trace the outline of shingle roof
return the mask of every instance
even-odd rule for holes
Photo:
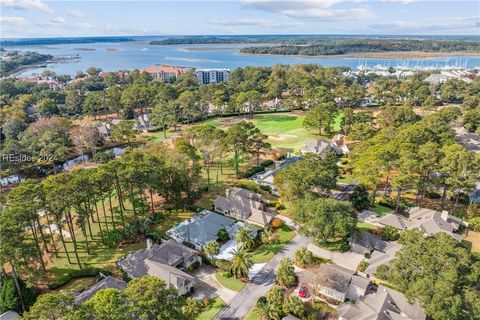
[[[175,73],[177,76],[186,72],[186,70],[187,69],[178,67],[162,65],[160,66],[154,66],[148,67],[143,69],[142,72],[153,73]]]
[[[319,154],[323,154],[327,152],[337,152],[338,150],[337,146],[331,141],[330,141],[326,139],[320,139],[316,140],[311,140],[306,142],[305,145],[301,148],[301,152],[306,152]]]
[[[147,259],[135,265],[134,268],[129,271],[129,273],[132,277],[139,278],[148,275],[160,278],[160,279],[164,280],[169,287],[173,286],[177,289],[181,288],[189,283],[194,281],[194,277],[176,268],[150,259]]]
[[[387,243],[380,238],[380,237],[364,231],[359,231],[358,233],[354,233],[351,237],[350,242],[357,245],[361,246],[365,248],[369,251],[375,250],[380,251],[384,251],[387,245]]]
[[[235,220],[216,213],[205,210],[186,223],[175,227],[174,231],[170,230],[171,231],[185,239],[185,241],[192,243],[206,244],[209,241],[214,241],[218,238],[217,234],[220,229],[224,228],[227,230],[232,229],[236,222]]]
[[[387,225],[394,227],[398,229],[403,229],[407,228],[407,226],[408,222],[406,218],[401,217],[395,214],[388,214],[382,218],[378,221],[380,224]]]
[[[127,284],[125,281],[119,280],[111,276],[108,276],[91,286],[87,288],[83,291],[75,295],[74,304],[80,304],[89,299],[94,295],[95,295],[97,291],[104,289],[112,288],[120,290],[124,290],[127,286]]]
[[[399,229],[408,229],[419,228],[423,230],[426,234],[430,236],[440,232],[446,233],[455,239],[461,241],[462,237],[460,234],[454,233],[458,228],[461,225],[467,226],[468,224],[459,218],[449,215],[446,211],[441,213],[434,210],[425,208],[414,207],[409,210],[409,217],[408,219],[395,214],[389,214],[378,221],[380,224],[392,226]]]
[[[340,317],[347,320],[394,320],[398,319],[409,320],[424,320],[426,316],[424,311],[417,302],[413,305],[408,303],[407,299],[399,292],[379,285],[377,292],[363,296],[357,300],[355,304],[347,303],[343,303],[337,307],[337,311]]]
[[[339,292],[346,293],[350,282],[353,275],[353,271],[346,269],[334,264],[322,264],[317,268],[315,273],[306,271],[307,278],[304,282],[312,283],[307,279],[311,277],[317,280],[318,285],[330,288]]]

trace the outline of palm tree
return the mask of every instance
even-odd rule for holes
[[[280,318],[279,309],[278,311],[274,304],[268,302],[267,299],[259,299],[254,310],[257,315],[258,315],[260,319],[265,320],[275,320]]]
[[[249,270],[253,264],[253,263],[250,257],[246,251],[242,249],[238,250],[234,250],[232,251],[233,255],[230,265],[230,270],[236,278],[238,277],[242,278],[247,276]]]
[[[269,226],[268,226],[264,228],[262,236],[262,243],[269,245],[275,243],[278,239],[278,234],[273,232],[272,228]]]
[[[241,226],[237,231],[235,235],[235,239],[239,245],[241,249],[248,250],[254,245],[255,241],[254,237],[253,237],[250,229],[246,226]]]
[[[214,255],[218,254],[220,250],[219,243],[215,241],[210,241],[206,243],[204,249],[205,254],[207,254],[213,262],[214,256]]]

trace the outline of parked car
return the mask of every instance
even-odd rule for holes
[[[306,285],[302,284],[300,287],[298,292],[298,296],[302,298],[306,298],[307,296],[308,290]]]

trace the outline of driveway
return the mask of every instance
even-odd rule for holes
[[[198,269],[194,271],[193,275],[197,281],[195,286],[195,290],[194,297],[201,299],[207,296],[213,298],[219,296],[225,303],[229,303],[233,297],[238,293],[226,288],[221,285],[216,278],[215,275],[216,270],[212,267],[203,263]]]
[[[332,262],[338,265],[354,271],[356,270],[361,261],[363,261],[363,255],[354,252],[348,251],[350,252],[340,252],[330,251],[319,247],[311,243],[306,247],[316,256],[327,259],[332,260]]]
[[[259,297],[265,294],[275,283],[275,272],[281,259],[287,257],[293,259],[295,251],[302,247],[307,246],[312,240],[297,234],[289,243],[266,264],[241,291],[236,294],[230,302],[214,319],[242,319],[255,305]]]

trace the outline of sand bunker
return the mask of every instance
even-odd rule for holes
[[[281,141],[286,139],[287,138],[295,138],[299,137],[297,135],[287,134],[277,134],[279,135],[271,136],[270,135],[269,139],[277,141]]]

